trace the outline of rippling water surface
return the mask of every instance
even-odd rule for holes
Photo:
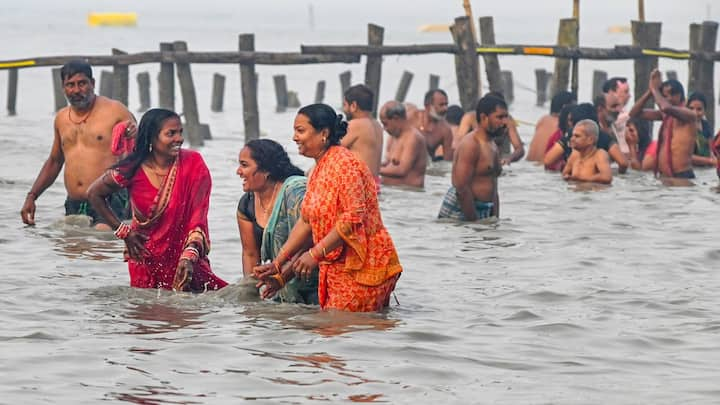
[[[87,230],[80,221],[63,219],[64,189],[60,180],[38,200],[37,227],[22,227],[18,212],[51,143],[52,101],[48,68],[21,71],[18,116],[0,118],[0,182],[4,197],[0,202],[0,256],[3,261],[4,294],[0,295],[0,403],[95,403],[102,400],[148,404],[236,403],[248,400],[264,403],[368,402],[409,403],[718,403],[720,283],[715,272],[720,255],[713,230],[718,197],[714,170],[700,170],[694,187],[665,187],[646,172],[617,176],[611,187],[581,188],[524,161],[508,167],[500,180],[501,219],[491,223],[459,224],[434,220],[449,182],[449,165],[442,163],[431,166],[424,192],[384,188],[381,198],[382,215],[398,248],[404,269],[391,308],[383,314],[344,314],[321,312],[316,308],[261,302],[241,277],[241,249],[233,212],[243,191],[234,170],[243,139],[238,74],[234,66],[194,66],[202,121],[210,123],[215,138],[201,149],[214,178],[210,215],[211,259],[216,273],[234,284],[221,291],[197,296],[129,288],[126,264],[121,261],[121,244],[106,234]],[[13,5],[2,17],[7,38],[30,38],[1,48],[0,58],[71,53],[105,53],[112,46],[134,51],[154,49],[159,41],[186,38],[195,49],[234,49],[237,32],[255,31],[262,50],[293,50],[300,43],[363,42],[367,11],[353,29],[343,31],[336,18],[327,30],[310,31],[293,16],[306,16],[307,7],[285,2],[293,17],[281,13],[272,21],[269,5],[246,8],[254,20],[243,19],[242,7],[230,10],[217,0],[196,13],[207,26],[198,24],[186,4],[126,2],[144,12],[145,24],[134,30],[93,31],[83,26],[85,11],[119,6],[110,2],[70,1],[69,7],[35,0]],[[363,66],[330,65],[306,67],[260,67],[261,119],[264,134],[285,144],[294,161],[305,169],[312,163],[298,154],[290,139],[293,113],[275,114],[271,75],[284,72],[303,100],[311,100],[316,79],[328,80],[328,100],[338,106],[337,74],[349,67],[357,79],[363,76]],[[427,73],[437,72],[455,99],[452,58],[441,56],[385,59],[383,98],[390,98],[403,68],[418,72],[410,98],[420,102]],[[515,12],[493,4],[498,36],[520,41],[528,35],[505,27],[519,27],[532,12],[540,16],[526,30],[545,33],[537,42],[553,42],[557,13],[570,13],[563,7]],[[393,29],[388,19],[404,10],[373,3],[391,42],[446,42],[447,37],[416,33],[415,26],[440,21],[437,4],[422,0],[417,16]],[[210,76],[215,70],[227,73],[226,113],[209,113]],[[512,115],[533,122],[547,109],[534,107],[534,94],[518,88]],[[500,62],[513,69],[519,82],[532,83],[532,68],[552,66],[546,59],[506,59]],[[592,24],[583,31],[589,43],[628,43],[628,37],[610,37]],[[669,32],[668,45],[683,47],[687,22],[667,21]],[[329,12],[344,16],[342,7],[314,1],[317,26]],[[673,15],[673,2],[656,2],[649,11],[660,17]],[[606,69],[629,76],[631,63],[608,63]],[[615,22],[616,13],[588,6],[585,10]],[[53,17],[22,20],[45,6]],[[701,21],[706,3],[690,2]],[[532,126],[520,126],[522,138],[530,140]],[[588,81],[593,67],[583,63],[581,72]],[[157,66],[133,67],[131,74],[145,68],[155,74]],[[685,67],[670,61],[666,66],[680,70]],[[130,108],[138,108],[133,88]]]

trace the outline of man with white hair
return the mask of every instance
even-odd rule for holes
[[[563,178],[567,180],[608,184],[612,183],[612,172],[610,166],[610,161],[608,153],[604,150],[597,147],[597,141],[599,134],[599,128],[596,122],[588,118],[577,123],[573,129],[572,136],[570,142],[573,150],[563,170]]]

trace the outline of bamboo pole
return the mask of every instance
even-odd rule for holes
[[[257,83],[255,71],[255,62],[247,62],[240,64],[241,82],[242,97],[243,103],[243,115],[245,134],[245,142],[260,138],[259,116],[257,94]],[[241,34],[239,37],[239,42],[238,46],[240,51],[254,51],[254,34]]]
[[[638,0],[638,21],[643,22],[645,22],[645,9],[644,0]]]
[[[580,4],[579,0],[573,0],[573,18],[578,19],[579,21],[580,15]]]
[[[372,116],[377,117],[377,108],[380,95],[380,86],[382,70],[382,57],[368,55],[366,59],[366,67],[365,84],[370,88],[373,93],[373,105]],[[380,46],[383,44],[384,36],[384,28],[380,26],[372,24],[368,24],[368,46]]]
[[[474,21],[471,4],[469,0],[463,0],[463,5],[465,13],[465,14],[468,18],[470,22],[470,27],[472,34],[472,38],[477,38],[477,30],[476,30],[474,25]]]

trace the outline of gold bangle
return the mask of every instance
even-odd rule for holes
[[[281,272],[281,268],[279,264],[278,265],[277,261],[273,261],[272,263],[274,267],[277,271],[279,273]]]
[[[315,255],[312,250],[314,248],[310,248],[308,251],[308,252],[313,259],[317,262],[319,261],[317,257]]]

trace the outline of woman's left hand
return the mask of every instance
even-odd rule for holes
[[[311,256],[309,252],[305,252],[298,258],[297,258],[293,264],[293,269],[298,277],[304,280],[309,280],[312,272],[318,266],[318,262]]]
[[[173,282],[173,291],[187,291],[191,283],[194,269],[193,264],[190,260],[185,259],[181,259],[176,269],[175,276]]]

